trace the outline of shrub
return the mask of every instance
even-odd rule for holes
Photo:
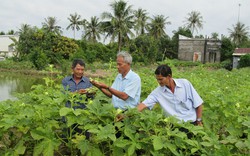
[[[245,54],[247,55],[241,56],[239,63],[239,68],[246,67],[250,67],[250,54]]]

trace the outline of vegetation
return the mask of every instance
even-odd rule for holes
[[[246,55],[240,57],[239,66],[239,68],[248,67],[250,67],[250,54],[246,54]]]
[[[74,39],[72,39],[62,36],[62,28],[58,24],[56,17],[47,17],[42,24],[42,28],[32,27],[27,24],[22,24],[20,29],[16,32],[12,29],[6,34],[19,34],[19,40],[12,39],[13,43],[17,52],[12,60],[17,61],[31,61],[36,69],[41,70],[46,69],[50,63],[64,70],[63,63],[76,57],[82,58],[87,62],[100,61],[107,62],[111,59],[115,58],[116,51],[127,50],[132,54],[135,62],[142,62],[145,64],[161,61],[167,58],[173,59],[177,59],[178,45],[178,39],[179,35],[183,35],[187,37],[192,37],[195,30],[198,34],[198,29],[203,29],[204,21],[200,12],[194,11],[189,12],[185,20],[183,26],[179,26],[178,29],[173,31],[174,36],[170,37],[166,32],[167,26],[172,23],[168,20],[169,16],[159,15],[155,15],[150,17],[148,11],[141,8],[135,9],[124,0],[118,0],[110,4],[110,11],[103,12],[100,17],[94,16],[89,20],[80,18],[82,16],[76,13],[72,14],[68,17],[69,23],[66,29],[72,29],[74,32]],[[238,22],[232,29],[228,29],[230,36],[222,36],[221,55],[221,62],[226,63],[225,67],[229,70],[232,63],[232,54],[237,46],[239,48],[243,47],[246,48],[250,46],[248,27],[242,23]],[[82,40],[75,40],[76,31],[82,30]],[[210,38],[218,39],[218,33],[212,33]],[[204,36],[197,34],[194,38],[204,38]],[[102,39],[109,44],[99,43]],[[0,34],[5,34],[3,31]]]
[[[100,18],[93,16],[90,20],[82,19],[78,13],[70,14],[68,28],[74,30],[74,40],[61,35],[61,27],[57,25],[57,17],[47,17],[41,28],[31,26],[27,24],[22,25],[18,32],[19,40],[13,40],[17,53],[13,58],[0,62],[0,68],[8,70],[12,69],[19,70],[50,70],[54,66],[53,70],[60,70],[63,74],[68,72],[71,60],[75,58],[83,58],[93,70],[101,68],[114,74],[104,80],[110,84],[114,78],[115,65],[114,60],[117,51],[128,50],[132,55],[135,63],[133,67],[142,78],[142,89],[141,100],[145,99],[148,94],[157,86],[153,72],[158,63],[167,63],[173,68],[174,78],[187,78],[192,82],[204,101],[204,127],[194,126],[188,123],[179,123],[172,117],[165,117],[158,105],[151,111],[147,110],[140,113],[134,108],[122,113],[127,117],[121,122],[116,121],[116,117],[120,112],[114,109],[110,100],[98,91],[94,100],[86,100],[85,96],[76,95],[68,92],[63,95],[61,85],[57,83],[60,78],[50,77],[45,79],[45,85],[33,86],[31,92],[18,95],[18,100],[0,102],[0,155],[126,155],[235,155],[250,155],[250,149],[249,88],[250,84],[249,55],[241,57],[239,66],[244,68],[230,71],[224,70],[231,64],[233,51],[237,47],[249,47],[250,43],[247,26],[242,23],[238,23],[229,30],[230,37],[222,36],[221,59],[222,63],[204,64],[197,62],[177,61],[178,35],[193,37],[193,31],[203,28],[203,19],[200,13],[193,11],[188,14],[185,25],[179,27],[174,33],[172,38],[165,32],[166,26],[171,23],[167,16],[159,15],[149,17],[147,11],[142,9],[135,10],[123,0],[111,2],[111,12],[104,12]],[[80,98],[87,106],[86,110],[65,108],[65,101],[78,102]],[[80,40],[75,40],[75,33],[83,28],[85,33]],[[187,139],[187,134],[178,130],[182,127],[187,128],[194,137]],[[107,45],[99,42],[102,36],[110,41]],[[81,133],[75,132],[75,125],[84,131]],[[84,133],[87,130],[91,136],[88,140]],[[213,32],[212,37],[217,40],[218,34]],[[5,34],[15,34],[14,29]],[[96,66],[92,65],[94,61],[100,63]],[[65,118],[66,122],[61,119]]]
[[[236,47],[242,46],[242,45],[248,38],[248,30],[249,28],[244,24],[240,22],[236,23],[236,25],[233,25],[233,29],[228,29],[230,33],[230,37],[235,45],[236,45]]]
[[[204,24],[203,18],[200,13],[201,12],[193,11],[189,13],[188,12],[188,17],[186,17],[186,22],[185,20],[186,24],[185,23],[186,27],[186,28],[190,29],[193,35],[195,29],[198,33],[198,29],[202,29],[203,27],[203,22]]]
[[[75,31],[78,30],[76,31],[80,30],[80,26],[84,24],[84,20],[81,20],[81,16],[76,13],[74,14],[70,14],[70,17],[67,19],[71,22],[70,23],[67,27],[66,30],[67,28],[67,30],[71,28],[74,32],[74,40],[75,38]]]
[[[72,103],[79,102],[79,96],[68,92],[63,95],[61,85],[54,82],[55,78],[51,77],[45,78],[45,85],[32,86],[33,90],[28,93],[18,95],[18,100],[14,101],[6,101],[0,102],[0,155],[107,155],[226,155],[249,155],[250,151],[249,134],[250,136],[249,103],[249,88],[244,86],[250,86],[249,78],[250,68],[246,68],[230,71],[222,69],[215,70],[204,67],[202,64],[191,67],[185,67],[175,66],[179,62],[167,60],[159,63],[167,63],[172,67],[175,78],[187,78],[192,82],[204,101],[203,121],[204,127],[194,126],[188,123],[183,123],[177,122],[175,118],[164,116],[161,109],[158,105],[152,110],[146,110],[140,113],[135,109],[131,109],[125,112],[120,112],[113,107],[110,100],[97,90],[95,100],[89,100],[85,101],[85,95],[81,96],[81,102],[86,102],[87,109],[74,109],[65,107],[65,102],[69,100]],[[134,67],[142,80],[142,100],[158,85],[153,73],[153,69],[158,65],[138,68]],[[178,129],[182,127],[187,128],[193,136],[190,140],[186,134]],[[116,115],[121,114],[126,115],[123,121],[116,121]],[[105,80],[110,84],[111,80],[115,78],[115,73]],[[115,64],[111,63],[108,70],[115,71]],[[78,132],[74,131],[76,125],[84,132]],[[91,134],[89,139],[86,138],[85,131],[87,131]],[[65,118],[66,122],[61,119]]]
[[[129,35],[133,37],[134,33],[130,30],[133,28],[134,24],[133,18],[134,18],[133,14],[132,13],[132,6],[127,4],[125,1],[121,0],[117,2],[115,1],[110,5],[113,12],[112,13],[108,12],[104,12],[102,15],[102,18],[109,20],[103,22],[103,26],[104,32],[108,33],[107,34],[106,37],[110,36],[112,43],[116,38],[118,39],[117,44],[118,42],[118,50],[120,51],[122,47],[123,43],[129,39]]]

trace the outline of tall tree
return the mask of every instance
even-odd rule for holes
[[[23,34],[28,33],[28,31],[32,29],[30,25],[26,24],[22,24],[21,27],[18,32],[20,36],[20,34]]]
[[[150,18],[147,16],[147,14],[146,10],[144,10],[140,8],[139,9],[134,11],[135,21],[135,25],[134,30],[135,28],[136,34],[137,36],[142,35],[145,33],[146,29],[147,20]]]
[[[15,33],[15,31],[14,30],[10,30],[10,32],[9,30],[7,34],[10,35],[14,35]]]
[[[97,42],[98,39],[99,41],[101,37],[100,36],[101,32],[102,34],[99,20],[99,17],[98,19],[95,15],[93,18],[92,16],[90,22],[86,21],[85,24],[85,35],[82,37],[92,42]]]
[[[193,11],[190,13],[188,13],[188,17],[184,18],[187,19],[183,22],[185,22],[185,27],[191,30],[193,36],[194,31],[195,29],[198,34],[198,29],[202,29],[203,27],[203,22],[204,24],[203,18],[200,13],[201,12]]]
[[[76,31],[80,30],[80,26],[83,25],[83,21],[81,20],[81,16],[76,13],[74,14],[70,14],[70,17],[67,19],[71,22],[70,23],[67,27],[66,30],[67,28],[67,30],[71,28],[74,32],[74,40],[75,38],[75,31],[78,30]]]
[[[156,15],[158,16],[153,16],[153,18],[151,18],[151,22],[148,25],[148,30],[150,34],[151,35],[155,38],[157,39],[161,37],[167,36],[167,35],[164,29],[165,29],[166,25],[168,25],[172,23],[168,21],[167,22],[168,17],[164,17],[163,15]]]
[[[219,34],[215,32],[214,31],[211,35],[212,39],[218,39]]]
[[[236,25],[233,25],[233,29],[228,29],[230,34],[230,37],[234,43],[237,47],[241,45],[240,44],[247,40],[248,38],[248,33],[249,27],[245,26],[245,24],[238,22],[237,21]]]
[[[103,19],[107,19],[109,21],[104,21],[102,25],[103,26],[103,30],[108,34],[105,37],[105,39],[110,36],[111,38],[111,42],[113,42],[117,37],[118,39],[118,48],[120,52],[122,44],[122,41],[124,41],[128,38],[129,34],[132,38],[134,36],[133,32],[130,30],[133,28],[134,24],[132,11],[132,7],[130,4],[128,7],[127,3],[122,0],[119,1],[116,1],[110,4],[112,11],[112,13],[108,12],[106,12],[102,13],[102,17]]]
[[[32,43],[33,41],[30,36],[31,36],[35,33],[36,29],[37,28],[32,28],[30,25],[26,24],[22,24],[20,29],[18,31],[19,36],[18,45],[16,47],[18,60],[20,60],[21,61],[26,55],[30,53],[30,50],[32,46],[33,48],[33,43]]]
[[[62,33],[61,28],[61,27],[57,25],[58,21],[56,18],[57,17],[52,17],[48,16],[50,17],[45,18],[45,22],[42,23],[42,25],[43,29],[44,29],[48,32],[52,32],[58,35],[60,35]]]

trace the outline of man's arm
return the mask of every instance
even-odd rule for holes
[[[202,120],[201,122],[202,116],[202,104],[200,105],[196,108],[196,113],[197,119],[196,120],[197,124],[202,126]]]
[[[91,82],[91,83],[102,91],[106,96],[111,97],[113,96],[111,95],[114,95],[121,99],[125,101],[126,100],[130,97],[124,92],[119,91],[110,87],[103,83],[92,81]]]
[[[107,90],[112,94],[125,101],[126,100],[130,97],[124,92],[119,91],[115,89],[108,87],[108,89]]]
[[[111,98],[112,97],[112,93],[110,93],[110,91],[104,88],[99,88],[105,95]]]

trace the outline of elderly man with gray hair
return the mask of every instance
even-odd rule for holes
[[[116,60],[117,64],[117,68],[119,73],[116,77],[111,87],[103,83],[94,81],[91,81],[92,84],[98,88],[107,96],[111,98],[112,98],[112,102],[115,108],[125,110],[129,108],[133,108],[137,106],[138,105],[140,101],[141,87],[141,80],[138,74],[137,74],[131,70],[132,58],[132,56],[127,52],[122,51],[117,54],[117,58]]]

